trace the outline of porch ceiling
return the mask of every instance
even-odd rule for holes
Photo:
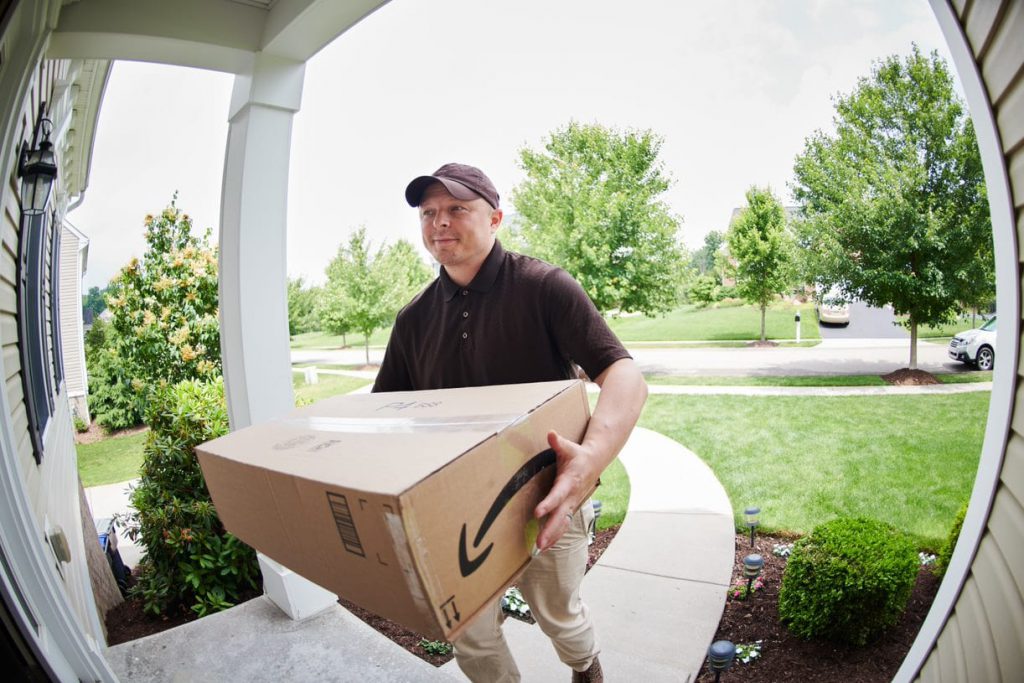
[[[253,54],[261,52],[303,63],[343,32],[383,4],[385,0],[192,0],[80,0],[63,6],[46,55],[52,58],[122,59],[161,62],[244,74],[251,67]]]

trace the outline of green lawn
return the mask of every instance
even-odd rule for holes
[[[290,345],[291,349],[332,349],[343,348],[364,349],[364,337],[360,334],[347,334],[344,338],[340,335],[332,335],[318,331],[291,336]],[[370,336],[370,347],[385,347],[390,335],[391,327],[382,330],[378,330]]]
[[[989,392],[967,394],[851,397],[650,396],[640,424],[676,439],[707,462],[728,492],[739,525],[744,507],[759,505],[764,530],[805,533],[818,524],[838,516],[865,516],[880,519],[914,535],[920,547],[936,549],[947,534],[957,509],[968,499],[977,470],[987,415]]]
[[[700,308],[691,305],[683,306],[661,317],[632,316],[610,320],[610,327],[624,342],[641,341],[729,341],[758,339],[760,335],[760,310],[754,306],[731,304]],[[785,303],[777,303],[768,309],[766,315],[766,334],[769,339],[791,339],[795,337],[795,314],[798,308],[801,313],[801,339],[816,340],[820,338],[813,305],[809,303],[797,306]]]
[[[147,433],[142,432],[129,436],[113,437],[89,444],[81,444],[76,447],[78,458],[78,467],[83,486],[87,487],[121,482],[137,478],[143,461],[142,452]]]
[[[601,482],[592,499],[601,501],[602,505],[601,515],[597,523],[598,531],[619,524],[624,520],[628,505],[630,490],[630,483],[624,467],[616,458],[601,476]]]
[[[304,404],[312,403],[331,396],[349,393],[370,383],[370,380],[338,375],[318,374],[319,382],[311,386],[306,384],[302,373],[293,373],[293,386],[297,405],[300,401]]]

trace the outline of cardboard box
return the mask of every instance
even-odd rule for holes
[[[549,490],[555,475],[554,456],[545,438],[550,428],[579,443],[589,421],[589,405],[583,383],[568,381],[458,389],[337,396],[299,409],[284,418],[245,428],[196,448],[217,512],[228,530],[269,557],[348,600],[430,638],[454,639],[477,611],[502,593],[528,563],[538,527],[531,511]]]

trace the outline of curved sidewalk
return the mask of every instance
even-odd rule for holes
[[[583,589],[597,624],[602,645],[601,661],[610,681],[642,680],[646,683],[690,681],[702,665],[704,654],[720,620],[731,575],[734,551],[734,523],[730,503],[718,480],[699,458],[676,442],[658,433],[637,427],[620,455],[630,477],[631,490],[628,514],[615,539],[585,579]],[[438,670],[392,643],[337,605],[301,622],[291,621],[264,596],[226,611],[168,631],[107,649],[107,658],[122,681],[387,681],[465,680],[453,661]],[[526,682],[568,681],[570,674],[538,627],[507,619],[504,630]]]

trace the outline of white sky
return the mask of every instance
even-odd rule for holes
[[[851,92],[858,77],[868,75],[872,61],[893,54],[908,55],[912,41],[952,62],[926,0],[800,0],[691,2],[582,0],[393,0],[315,56],[307,66],[302,108],[294,120],[288,215],[288,274],[321,283],[327,263],[351,231],[364,224],[376,244],[404,237],[419,246],[417,214],[403,202],[406,182],[451,160],[478,165],[489,174],[505,201],[524,176],[517,163],[521,146],[540,147],[547,133],[572,121],[635,129],[649,128],[664,137],[661,158],[674,183],[665,200],[682,219],[682,237],[691,250],[700,246],[707,230],[723,230],[749,185],[768,185],[788,204],[793,161],[810,132],[831,128],[833,94]],[[86,200],[68,218],[91,239],[85,286],[104,286],[122,264],[144,252],[142,217],[162,209],[178,189],[178,204],[200,227],[217,229],[231,76],[166,66],[119,62],[114,67],[102,106]]]

